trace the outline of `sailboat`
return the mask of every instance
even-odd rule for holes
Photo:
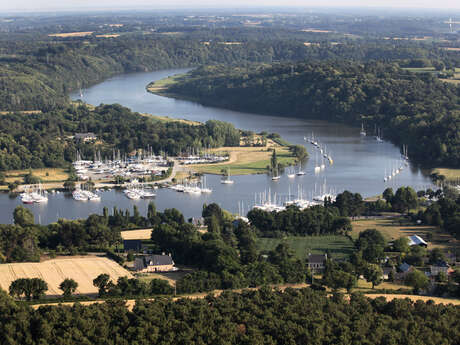
[[[364,129],[363,122],[362,124],[360,134],[360,135],[364,137],[365,135],[366,137],[366,133]]]
[[[230,179],[230,169],[227,170],[227,175],[225,179],[223,178],[221,179],[221,183],[224,184],[233,184],[234,182],[234,181]]]
[[[212,189],[208,188],[206,185],[206,176],[203,176],[203,179],[201,185],[201,192],[204,193],[212,193]]]
[[[295,173],[290,167],[289,170],[288,175],[287,173],[288,178],[293,178],[295,177]]]
[[[379,127],[378,132],[376,138],[377,142],[381,143],[382,141],[383,143],[382,135],[383,137],[382,132]]]
[[[275,181],[276,181],[280,180],[281,176],[279,175],[278,168],[274,171],[276,171],[276,174],[272,176],[272,180]]]
[[[321,169],[321,168],[318,164],[318,159],[317,152],[315,152],[315,166],[314,171],[315,173],[319,173]]]
[[[305,172],[301,170],[301,164],[299,160],[299,169],[296,175],[298,176],[302,176],[305,175]]]

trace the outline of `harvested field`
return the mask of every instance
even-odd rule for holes
[[[455,299],[445,298],[426,296],[412,295],[394,294],[365,294],[366,297],[373,298],[383,297],[388,301],[390,301],[394,299],[402,299],[409,298],[411,301],[416,302],[417,300],[421,300],[424,302],[426,302],[430,300],[434,301],[435,304],[446,304],[460,305],[460,299]]]
[[[93,34],[93,32],[74,32],[70,33],[62,33],[50,34],[47,36],[52,37],[59,37],[63,38],[68,37],[83,37],[88,36]]]
[[[65,169],[59,168],[44,168],[42,169],[32,169],[32,174],[40,179],[43,183],[52,182],[62,182],[68,179],[69,175]],[[28,174],[30,170],[11,170],[5,172],[6,178],[6,182],[13,182],[17,180],[22,181],[24,176]]]
[[[150,240],[151,236],[152,229],[148,229],[128,230],[121,232],[121,236],[123,240]]]
[[[115,38],[120,36],[120,34],[102,34],[100,35],[96,35],[96,37],[101,38]]]
[[[19,278],[40,278],[46,281],[48,285],[48,291],[45,293],[49,296],[61,295],[62,291],[58,287],[61,282],[66,278],[74,279],[78,283],[77,294],[95,294],[99,291],[93,284],[93,279],[99,275],[104,273],[109,274],[112,280],[116,281],[119,277],[126,276],[132,278],[131,273],[113,261],[103,257],[70,257],[54,259],[38,263],[22,263],[0,264],[0,287],[8,292],[11,282]]]

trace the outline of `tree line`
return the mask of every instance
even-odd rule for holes
[[[203,299],[180,299],[176,301],[158,298],[153,301],[139,300],[131,311],[126,308],[124,301],[109,301],[105,303],[83,306],[78,303],[73,306],[44,306],[35,310],[25,304],[11,300],[7,295],[0,291],[0,342],[5,345],[57,343],[126,344],[150,344],[154,343],[171,344],[265,344],[269,343],[312,344],[334,343],[347,344],[357,343],[376,344],[455,344],[460,336],[456,322],[460,316],[460,310],[458,306],[411,301],[407,299],[398,299],[388,302],[382,297],[372,299],[353,293],[348,300],[338,293],[329,298],[325,292],[319,292],[308,288],[299,290],[288,289],[283,292],[263,288],[256,291],[244,291],[240,293],[227,292],[217,297],[208,296]]]
[[[99,150],[102,156],[111,159],[114,153],[119,151],[123,155],[129,155],[139,149],[151,149],[158,154],[162,152],[171,155],[177,155],[191,147],[200,148],[227,146],[239,146],[240,140],[240,132],[231,124],[215,120],[210,120],[201,125],[194,125],[172,121],[168,122],[157,120],[153,117],[141,116],[124,107],[116,105],[104,105],[91,109],[85,105],[75,106],[69,106],[43,113],[30,115],[18,114],[2,115],[2,120],[0,124],[0,170],[20,169],[50,167],[64,167],[75,160],[78,152],[86,159],[92,159]],[[92,132],[97,135],[98,140],[94,143],[76,140],[72,137],[77,133],[85,133]]]
[[[256,65],[248,68],[221,66],[209,66],[200,68],[190,72],[187,78],[168,87],[167,92],[196,100],[203,104],[246,111],[304,118],[315,118],[341,122],[357,126],[363,123],[369,135],[377,134],[377,130],[383,133],[383,137],[401,145],[408,145],[410,158],[429,166],[442,165],[456,167],[460,166],[460,140],[458,136],[460,121],[460,90],[457,86],[440,81],[430,74],[416,74],[400,68],[397,63],[386,63],[382,62],[364,63],[344,61],[284,64]]]

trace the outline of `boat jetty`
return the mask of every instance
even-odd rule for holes
[[[129,157],[120,157],[120,153],[118,151],[118,155],[114,154],[114,158],[111,160],[106,159],[102,160],[100,156],[100,152],[96,154],[94,160],[82,160],[80,154],[77,154],[77,160],[73,162],[73,166],[75,169],[77,176],[80,180],[97,180],[113,178],[117,176],[134,178],[149,175],[161,176],[163,172],[167,170],[169,166],[168,160],[160,155],[155,155],[152,153],[144,154],[142,151]]]

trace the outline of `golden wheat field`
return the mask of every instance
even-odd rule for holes
[[[120,277],[125,276],[132,278],[131,273],[113,261],[103,257],[71,257],[67,258],[62,258],[54,259],[38,263],[22,263],[0,264],[0,287],[8,292],[11,282],[19,278],[40,278],[46,281],[48,285],[47,295],[61,295],[62,291],[58,287],[65,278],[69,278],[73,279],[78,283],[77,294],[92,294],[97,293],[97,288],[93,286],[92,280],[100,274],[106,273],[115,281]]]
[[[145,229],[131,230],[121,231],[121,236],[123,240],[149,240],[151,237],[152,230],[151,228],[149,229]]]

